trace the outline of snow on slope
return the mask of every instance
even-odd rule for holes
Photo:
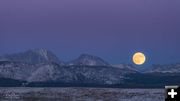
[[[148,73],[180,73],[180,64],[176,63],[178,64],[161,65],[154,65],[146,70],[145,72]]]

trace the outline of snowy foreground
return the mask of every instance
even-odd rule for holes
[[[111,88],[0,88],[0,101],[164,101],[164,89],[131,89]]]

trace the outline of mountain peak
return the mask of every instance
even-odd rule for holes
[[[49,56],[48,55],[50,54],[55,56],[52,52],[46,49],[40,48],[42,49],[37,49],[29,50],[29,52],[32,52],[41,56],[45,58],[43,59],[49,60]]]
[[[45,49],[30,49],[32,50],[28,50],[23,52],[11,54],[5,55],[1,57],[1,59],[9,61],[22,62],[33,64],[40,63],[49,62],[53,62],[63,64],[63,62],[60,62],[58,58],[50,51]]]
[[[93,55],[87,54],[81,54],[78,58],[74,60],[69,63],[71,65],[81,65],[96,66],[105,66],[109,65],[109,63],[99,57]]]
[[[84,53],[80,55],[79,58],[99,58],[99,57],[85,53]]]
[[[39,48],[41,49],[33,49],[29,51],[40,52],[48,52],[50,51],[44,48]]]

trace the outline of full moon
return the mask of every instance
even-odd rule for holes
[[[146,58],[144,54],[140,52],[138,52],[134,54],[132,59],[133,61],[136,65],[140,65],[144,64],[144,63],[146,60]]]

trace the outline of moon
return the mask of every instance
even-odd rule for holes
[[[136,65],[140,65],[144,64],[146,60],[146,56],[142,53],[140,52],[136,52],[133,56],[132,61],[133,59],[133,61]]]

